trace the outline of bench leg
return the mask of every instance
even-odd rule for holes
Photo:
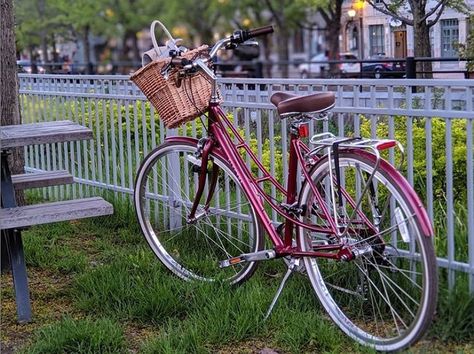
[[[4,231],[2,230],[1,234],[0,245],[1,259],[0,257],[1,269],[1,273],[8,272],[10,269],[10,263],[8,254],[6,246],[6,236]]]
[[[17,311],[17,317],[19,324],[31,321],[31,309],[28,282],[23,247],[20,231],[11,229],[1,231],[2,251],[2,260],[5,255],[4,249],[6,249],[7,260],[12,271],[13,281],[15,292]],[[1,151],[1,204],[2,208],[7,208],[16,206],[15,194],[11,178],[11,174],[8,164],[8,152]],[[8,267],[8,263],[1,261],[2,267]]]
[[[9,259],[12,272],[16,300],[18,321],[20,323],[30,322],[31,318],[31,309],[27,275],[22,242],[21,233],[20,231],[12,230],[2,230],[2,237],[5,243],[4,245],[8,254],[8,259]]]

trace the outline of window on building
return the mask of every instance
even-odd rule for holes
[[[441,33],[441,57],[458,57],[458,52],[456,48],[459,40],[459,28],[458,19],[446,19],[440,21]]]
[[[304,44],[304,33],[302,29],[296,29],[293,36],[293,48],[295,53],[302,53],[305,51]]]
[[[351,51],[357,51],[359,46],[358,44],[359,40],[358,28],[355,25],[352,29],[349,44],[349,48],[347,48]]]
[[[385,52],[384,41],[384,26],[382,25],[370,25],[369,28],[369,32],[370,54],[371,56],[384,53]]]

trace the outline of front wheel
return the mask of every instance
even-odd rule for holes
[[[263,237],[255,212],[230,165],[221,157],[211,152],[207,166],[201,166],[201,158],[196,154],[197,148],[196,142],[166,142],[149,154],[142,163],[137,174],[134,196],[136,212],[141,229],[149,245],[155,254],[169,270],[183,279],[206,281],[221,280],[236,284],[241,283],[252,275],[256,267],[256,262],[241,263],[224,268],[219,267],[220,261],[246,253],[255,252],[262,249]],[[206,183],[204,192],[193,220],[188,219],[196,193],[200,171],[206,168]],[[208,194],[214,184],[214,195],[208,206],[205,205]],[[214,179],[215,167],[218,167],[217,179]]]
[[[340,201],[337,192],[333,194],[330,190],[335,183],[336,170],[325,156],[311,170],[311,182],[304,183],[300,195],[300,205],[306,205],[306,213],[302,221],[328,227],[328,221],[313,193],[317,190],[337,224],[346,231],[341,238],[356,257],[346,262],[320,258],[305,258],[305,267],[314,289],[323,306],[335,323],[348,335],[360,343],[382,351],[393,351],[400,350],[414,343],[424,334],[431,322],[436,307],[437,289],[437,272],[436,259],[431,238],[423,235],[418,207],[409,196],[414,192],[400,185],[401,175],[390,165],[383,161],[369,184],[369,176],[374,172],[375,158],[370,154],[362,154],[346,151],[340,153],[340,179],[344,192]],[[298,236],[301,249],[308,251],[317,245],[337,243],[335,235],[319,234],[300,228]],[[332,167],[332,177],[328,174]],[[316,188],[311,190],[310,183]]]

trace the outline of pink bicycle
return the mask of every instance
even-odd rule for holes
[[[326,114],[335,104],[334,94],[326,92],[300,96],[279,92],[270,97],[281,118],[289,120],[289,174],[286,189],[267,171],[220,107],[215,75],[209,68],[209,60],[223,47],[234,47],[253,37],[273,32],[270,26],[250,31],[237,31],[231,36],[219,41],[205,58],[185,60],[177,56],[170,63],[184,75],[193,75],[198,69],[212,81],[212,93],[209,104],[205,136],[198,140],[187,137],[170,137],[146,157],[138,170],[134,198],[138,220],[148,243],[161,262],[176,275],[186,280],[212,281],[223,280],[237,285],[250,278],[260,261],[284,257],[288,270],[268,311],[268,317],[289,275],[295,270],[306,274],[323,306],[335,323],[348,335],[358,342],[383,351],[401,350],[417,341],[426,332],[435,311],[437,294],[437,265],[432,241],[433,229],[421,202],[411,186],[397,170],[379,155],[382,150],[400,147],[397,141],[334,136],[329,133],[318,134],[310,138],[310,147],[300,139],[307,135],[307,125],[311,119],[326,119]],[[255,174],[246,162],[248,156],[259,172]],[[278,220],[272,220],[268,213],[271,209],[277,212]],[[276,189],[276,198],[266,191]],[[266,232],[269,242],[263,241]],[[298,178],[302,181],[298,190]]]

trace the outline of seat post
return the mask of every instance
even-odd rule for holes
[[[286,204],[291,205],[296,201],[297,183],[297,174],[298,160],[296,150],[296,142],[298,138],[297,132],[293,131],[293,129],[290,129],[290,146],[288,167],[289,175],[288,173],[287,192],[287,197]],[[291,247],[293,238],[293,229],[294,225],[288,218],[285,225],[285,237],[284,241],[286,247]]]

